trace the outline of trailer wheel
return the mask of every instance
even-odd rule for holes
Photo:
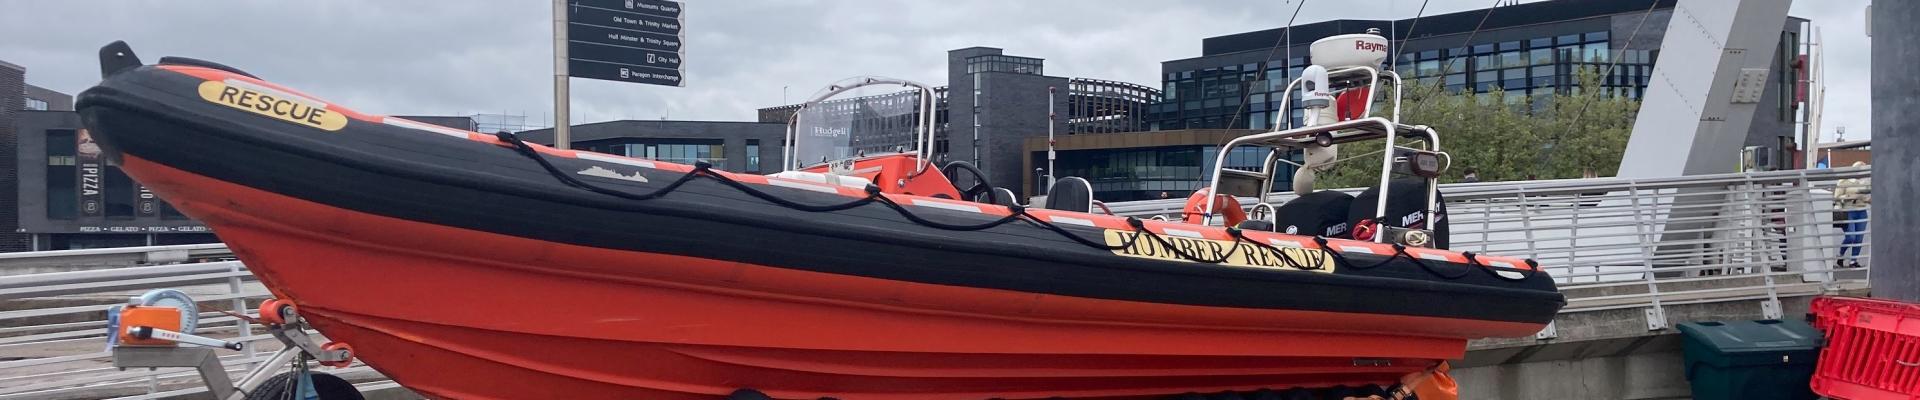
[[[349,382],[339,377],[330,374],[320,373],[310,373],[313,386],[320,399],[325,400],[364,400],[362,394]],[[294,398],[297,386],[293,373],[281,373],[270,378],[246,396],[244,400],[276,400]]]

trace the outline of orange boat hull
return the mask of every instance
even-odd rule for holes
[[[684,257],[571,246],[356,213],[205,178],[128,156],[124,168],[177,206],[211,225],[278,295],[295,301],[330,339],[353,344],[366,362],[411,389],[442,398],[708,398],[751,387],[781,398],[945,399],[1148,396],[1156,394],[1392,383],[1399,376],[1463,355],[1463,339],[1419,335],[1421,330],[1448,331],[1449,325],[1490,323],[1439,318],[1204,307],[1093,299],[871,279]],[[1514,332],[1528,332],[1532,325],[1512,322]]]
[[[279,298],[294,302],[328,338],[350,344],[367,364],[417,392],[446,398],[670,399],[719,397],[748,387],[778,398],[904,399],[1137,398],[1189,393],[1393,384],[1397,378],[1463,355],[1468,337],[1529,335],[1547,323],[1564,303],[1548,275],[1518,259],[1090,214],[998,206],[769,177],[525,145],[508,139],[355,112],[208,62],[140,66],[127,48],[102,51],[106,81],[81,95],[77,107],[109,160],[185,213],[208,224]]]

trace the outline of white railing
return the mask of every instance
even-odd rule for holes
[[[1664,327],[1664,305],[1760,300],[1766,317],[1781,317],[1779,299],[1867,288],[1866,269],[1870,267],[1865,229],[1854,233],[1860,236],[1858,268],[1835,265],[1848,233],[1834,225],[1869,220],[1833,220],[1835,209],[1831,191],[1841,180],[1870,177],[1870,167],[1638,179],[1609,178],[1444,185],[1452,249],[1532,258],[1553,275],[1570,302],[1564,313],[1627,308],[1648,308],[1652,328]],[[1177,219],[1184,199],[1108,204],[1118,214],[1143,217],[1162,215]]]
[[[1830,189],[1842,179],[1869,177],[1869,168],[1850,168],[1656,179],[1597,179],[1443,185],[1447,200],[1453,249],[1534,258],[1556,278],[1571,302],[1563,313],[1644,307],[1651,330],[1665,327],[1664,306],[1757,300],[1769,316],[1780,317],[1779,299],[1866,288],[1865,268],[1833,268],[1845,232],[1833,227]],[[186,288],[206,309],[250,309],[269,295],[239,262],[205,262],[0,276],[0,304],[18,304],[0,310],[0,400],[116,396],[158,398],[204,391],[188,369],[119,371],[110,367],[104,341],[104,309],[148,288]],[[238,373],[262,361],[278,344],[252,324],[218,312],[203,312],[200,333],[249,342],[249,350],[223,357],[230,372]],[[180,249],[177,245],[156,247],[0,254],[0,271],[17,264],[46,265],[53,259],[82,255],[123,257]],[[1182,200],[1111,203],[1116,213],[1139,216],[1179,212]],[[378,379],[360,384],[363,390],[393,387],[393,382]],[[228,254],[218,245],[190,248],[202,255]],[[344,373],[377,374],[358,364]],[[1870,265],[1863,242],[1859,264]]]
[[[202,244],[86,249],[28,252],[0,253],[0,276],[31,274],[140,265],[166,264],[215,260],[232,259],[232,254],[223,243]]]
[[[266,361],[281,344],[257,325],[215,310],[242,310],[250,316],[257,316],[252,308],[270,295],[239,261],[220,261],[0,276],[0,311],[0,339],[0,399],[103,398],[155,399],[207,392],[192,368],[120,370],[112,366],[106,346],[105,312],[108,307],[126,302],[126,298],[156,288],[180,288],[190,293],[202,308],[197,333],[245,343],[247,349],[220,357],[228,372],[236,376]],[[140,254],[144,252],[178,250],[178,246],[43,252],[47,258],[71,259],[75,252],[92,252],[91,256]],[[317,369],[323,372],[375,377],[358,385],[363,391],[397,386],[362,364],[344,369]],[[0,270],[17,261],[45,263],[30,256],[36,253],[13,253],[0,261]],[[193,250],[224,252],[224,246],[193,246]]]

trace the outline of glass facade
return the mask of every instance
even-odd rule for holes
[[[76,165],[76,152],[77,148],[76,131],[71,129],[56,129],[47,131],[46,211],[48,219],[65,220],[76,219],[78,212],[78,171]]]
[[[727,170],[727,165],[723,145],[715,141],[699,141],[699,143],[673,143],[669,142],[639,143],[593,146],[590,150],[631,157],[688,165],[703,161],[712,164],[715,169]]]
[[[724,146],[721,140],[713,139],[625,139],[610,141],[599,141],[595,143],[575,144],[581,150],[687,165],[700,161],[709,162],[715,169],[728,170],[729,162],[725,155]],[[748,155],[757,162],[757,153]],[[750,169],[756,163],[747,165]]]
[[[1043,75],[1043,59],[1002,55],[985,55],[966,58],[966,73],[985,72],[1006,72],[1037,75]]]
[[[1163,191],[1171,198],[1184,198],[1207,185],[1211,179],[1211,170],[1220,151],[1217,146],[1189,146],[1077,150],[1059,151],[1055,166],[1059,176],[1076,176],[1085,178],[1092,184],[1095,198],[1105,202],[1158,199]],[[1266,149],[1248,147],[1236,149],[1228,156],[1226,167],[1250,170],[1257,169],[1266,156]],[[1290,185],[1294,168],[1282,162],[1275,175],[1276,187]],[[1036,165],[1045,165],[1045,155],[1044,151],[1031,153]]]
[[[1517,104],[1530,97],[1537,98],[1575,90],[1581,73],[1601,74],[1613,63],[1611,73],[1600,78],[1601,88],[1612,94],[1636,99],[1640,97],[1650,75],[1657,50],[1612,50],[1609,31],[1596,31],[1579,34],[1569,34],[1518,41],[1508,41],[1439,50],[1412,51],[1400,54],[1398,70],[1403,78],[1424,84],[1437,84],[1452,92],[1486,93],[1499,89],[1505,93],[1504,101]]]
[[[753,173],[758,173],[762,172],[759,140],[755,139],[747,139],[746,154],[747,159],[744,168],[744,172]]]
[[[1505,101],[1515,104],[1573,90],[1582,69],[1598,74],[1617,59],[1617,65],[1601,81],[1603,91],[1636,99],[1643,94],[1658,50],[1612,50],[1609,31],[1596,31],[1580,33],[1556,34],[1522,40],[1489,42],[1442,49],[1409,48],[1399,54],[1396,70],[1407,82],[1441,86],[1453,92],[1487,93],[1500,88],[1505,94]],[[1154,130],[1199,129],[1269,129],[1299,125],[1302,117],[1297,101],[1289,105],[1290,110],[1279,110],[1287,84],[1312,62],[1310,56],[1282,57],[1263,62],[1226,65],[1183,71],[1169,71],[1163,75],[1163,100],[1148,106],[1148,125]],[[1306,46],[1296,46],[1294,54],[1305,54]]]

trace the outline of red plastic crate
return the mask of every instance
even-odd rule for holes
[[[1836,399],[1859,400],[1920,400],[1920,305],[1886,300],[1844,297],[1821,297],[1813,300],[1810,309],[1815,327],[1825,332],[1828,345],[1822,350],[1811,385],[1815,393]]]

